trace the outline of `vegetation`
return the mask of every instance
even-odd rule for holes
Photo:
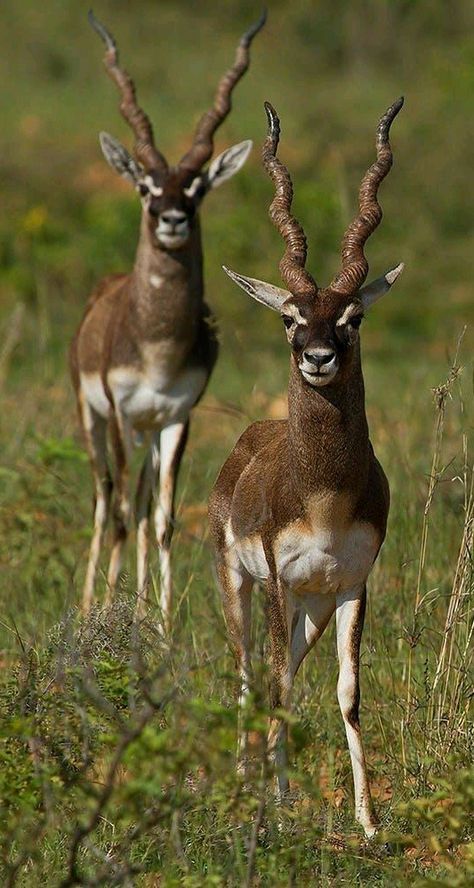
[[[472,5],[435,0],[273,1],[266,30],[255,41],[251,70],[236,92],[232,115],[219,132],[217,149],[252,136],[257,149],[242,173],[209,199],[203,212],[208,297],[220,320],[222,352],[208,393],[196,412],[181,477],[173,560],[176,579],[176,617],[172,644],[160,638],[156,603],[139,635],[131,618],[134,586],[133,545],[120,597],[109,613],[97,606],[86,623],[76,613],[91,526],[89,469],[77,428],[65,357],[90,287],[102,274],[131,265],[137,234],[138,202],[100,157],[95,132],[107,128],[130,146],[129,133],[118,115],[116,93],[101,68],[102,49],[86,23],[87,3],[7,3],[0,45],[4,107],[0,157],[4,211],[0,225],[0,385],[1,393],[0,538],[1,588],[0,777],[2,885],[264,885],[463,886],[474,882],[472,692],[473,581],[472,364],[474,198],[469,165],[473,138],[474,42]],[[309,234],[309,269],[325,283],[337,265],[339,239],[354,207],[360,176],[372,158],[377,117],[402,92],[406,106],[393,126],[394,168],[380,193],[386,217],[368,247],[373,276],[404,259],[407,268],[401,280],[364,323],[362,342],[372,440],[391,482],[392,506],[387,542],[372,576],[362,659],[362,717],[382,835],[368,846],[353,824],[350,769],[335,693],[337,672],[331,628],[301,669],[291,721],[294,805],[278,810],[272,800],[265,748],[266,684],[264,607],[256,615],[254,634],[260,669],[250,721],[255,745],[255,773],[244,787],[234,774],[236,678],[215,588],[205,520],[205,500],[217,470],[249,419],[284,414],[288,355],[278,318],[247,300],[221,273],[220,264],[278,283],[279,239],[266,216],[272,190],[258,159],[265,126],[263,99],[272,100],[283,119],[281,150],[296,183],[295,210]],[[232,54],[236,38],[258,11],[249,1],[218,8],[206,0],[120,3],[103,0],[96,10],[113,29],[164,151],[173,161],[186,147],[192,127]]]

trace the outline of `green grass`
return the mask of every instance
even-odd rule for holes
[[[108,764],[127,730],[143,713],[147,695],[167,701],[125,751],[109,801],[77,858],[83,885],[245,885],[255,829],[255,885],[467,885],[474,877],[472,825],[468,818],[473,799],[468,636],[472,623],[472,361],[474,204],[469,163],[472,151],[473,15],[470,4],[396,0],[272,2],[267,27],[254,44],[251,70],[236,91],[232,114],[219,133],[217,150],[249,136],[256,146],[246,169],[207,200],[203,213],[207,294],[220,319],[222,350],[208,393],[196,412],[180,478],[178,525],[172,548],[177,600],[172,650],[157,637],[154,610],[139,642],[129,622],[134,583],[133,534],[120,599],[110,615],[96,611],[86,626],[76,616],[91,527],[91,486],[66,368],[67,347],[92,284],[103,274],[131,266],[137,235],[139,205],[101,160],[96,132],[106,128],[131,146],[112,85],[102,70],[101,47],[86,23],[87,3],[38,4],[25,0],[4,9],[0,51],[4,111],[0,145],[4,213],[0,222],[0,441],[1,684],[0,781],[5,865],[20,864],[9,884],[58,886],[65,880],[75,828],[95,811]],[[375,308],[362,330],[368,412],[374,446],[391,481],[392,505],[387,540],[372,576],[362,661],[362,716],[371,776],[384,831],[382,840],[367,848],[353,822],[350,765],[335,694],[337,667],[331,627],[298,676],[291,732],[296,802],[292,810],[277,811],[257,769],[247,788],[233,775],[236,681],[214,580],[204,514],[206,497],[223,460],[247,422],[282,410],[289,354],[278,319],[246,298],[222,273],[220,265],[277,283],[282,245],[266,214],[272,189],[260,166],[259,149],[265,130],[263,100],[272,100],[282,118],[281,157],[288,162],[295,182],[295,211],[305,226],[310,246],[308,267],[324,285],[337,269],[339,241],[353,211],[361,174],[372,160],[375,125],[384,108],[403,92],[407,102],[393,129],[394,168],[380,190],[385,219],[367,247],[373,277],[403,259],[407,270],[390,295]],[[139,2],[132,5],[104,2],[95,11],[113,28],[163,149],[173,161],[186,149],[198,114],[209,104],[217,78],[229,62],[238,35],[259,12],[252,2],[216,9],[214,3]],[[253,717],[258,761],[266,717],[266,668],[258,653],[260,679]],[[467,324],[456,363],[463,368],[437,407],[432,390],[448,378],[461,332]],[[261,604],[255,619],[255,649],[264,650],[265,630]]]

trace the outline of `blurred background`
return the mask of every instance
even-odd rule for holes
[[[156,834],[142,856],[153,873],[165,863],[190,874],[186,885],[231,884],[248,850],[237,823],[232,854],[228,842],[228,797],[234,790],[229,755],[235,740],[227,719],[236,690],[207,544],[206,498],[219,468],[243,428],[253,419],[285,416],[289,352],[279,318],[245,296],[223,273],[220,264],[279,285],[278,263],[284,248],[267,215],[273,191],[259,160],[266,127],[263,102],[270,99],[282,119],[280,154],[295,182],[294,211],[306,230],[309,246],[308,269],[325,286],[338,268],[340,237],[356,211],[359,180],[374,157],[375,127],[384,109],[403,93],[406,102],[391,131],[395,165],[379,191],[385,218],[367,245],[371,279],[404,260],[405,274],[365,320],[361,336],[371,437],[391,483],[392,505],[387,540],[373,573],[362,659],[363,715],[378,806],[401,833],[416,832],[415,851],[384,864],[367,856],[362,882],[359,851],[345,855],[345,882],[338,880],[334,841],[328,858],[309,841],[296,847],[274,822],[273,848],[287,847],[285,861],[302,860],[312,884],[406,885],[415,871],[433,884],[465,885],[474,875],[460,851],[474,791],[463,770],[473,761],[468,711],[472,698],[473,531],[474,511],[472,490],[474,206],[473,180],[474,6],[465,0],[450,5],[442,0],[270,0],[267,26],[253,42],[251,68],[234,92],[232,113],[217,133],[216,151],[251,137],[255,148],[243,171],[206,199],[202,212],[207,298],[219,318],[221,354],[205,398],[196,409],[180,477],[176,533],[172,553],[177,615],[169,676],[188,659],[203,666],[188,679],[169,738],[159,717],[157,745],[143,750],[148,783],[140,775],[135,792],[140,811],[145,791],[156,797],[155,749],[179,752],[184,734],[198,738],[193,784],[184,761],[183,789],[200,786],[203,765],[220,778],[190,799],[196,822],[186,835],[194,857],[176,863],[176,844],[156,852]],[[68,626],[50,631],[79,601],[91,529],[92,480],[78,430],[67,366],[67,350],[91,289],[102,275],[131,268],[138,235],[140,203],[130,187],[109,169],[99,150],[98,131],[107,129],[131,150],[132,136],[119,114],[117,91],[102,67],[103,46],[86,21],[89,0],[9,0],[1,5],[0,78],[2,82],[0,264],[0,659],[5,668],[0,694],[24,742],[0,744],[5,777],[0,789],[21,825],[29,810],[32,848],[36,848],[38,797],[32,790],[30,721],[18,722],[16,713],[34,711],[18,677],[41,667],[41,705],[34,710],[51,735],[50,786],[59,787],[54,841],[45,838],[44,869],[20,884],[56,884],[56,860],[65,861],[64,810],[73,811],[68,781],[76,766],[74,757],[83,717],[83,698],[66,682],[58,686],[56,654],[70,645],[74,659],[93,667],[103,692],[122,712],[130,703],[129,648],[121,648],[124,604],[71,644]],[[122,62],[136,81],[139,101],[153,121],[157,144],[172,164],[188,149],[196,122],[211,103],[218,80],[233,59],[238,37],[260,13],[260,1],[95,0],[94,11],[117,37]],[[300,728],[293,728],[307,795],[320,792],[316,820],[310,807],[298,809],[309,831],[352,830],[350,775],[343,731],[335,699],[334,636],[330,627],[315,658],[307,657],[295,696]],[[278,852],[265,856],[269,885],[296,884]],[[133,534],[123,584],[125,600],[134,600]],[[93,716],[93,731],[110,731],[109,709]],[[70,747],[54,733],[71,712]],[[96,789],[94,781],[76,801],[75,821]],[[442,806],[429,800],[438,779],[445,780]],[[408,827],[398,803],[414,805]],[[15,818],[4,847],[14,850]],[[56,750],[72,749],[66,769]],[[225,734],[216,715],[224,698]],[[250,796],[246,823],[252,823],[255,796]],[[99,742],[95,781],[104,754]],[[19,667],[19,652],[33,651]],[[126,802],[113,805],[128,817]]]
[[[220,271],[222,262],[243,273],[280,283],[277,267],[283,246],[266,213],[273,192],[260,164],[260,148],[265,132],[264,99],[273,101],[282,120],[281,154],[295,181],[294,211],[308,232],[308,267],[319,282],[326,285],[338,267],[340,238],[355,209],[360,178],[374,156],[374,132],[380,113],[402,93],[407,101],[391,132],[395,165],[379,191],[385,219],[366,247],[373,277],[402,260],[407,264],[403,277],[363,324],[363,351],[371,425],[390,473],[392,463],[402,486],[393,497],[404,497],[413,480],[412,500],[425,478],[432,423],[431,389],[444,379],[463,327],[473,321],[474,203],[472,180],[474,66],[473,7],[465,1],[450,6],[440,0],[324,0],[269,3],[268,23],[253,45],[251,69],[235,90],[232,113],[217,134],[216,151],[245,138],[254,139],[254,150],[243,172],[206,200],[202,213],[207,297],[218,315],[223,349],[206,398],[197,411],[181,482],[184,522],[200,535],[206,495],[219,465],[248,419],[284,412],[288,353],[278,318],[244,297]],[[3,105],[0,151],[3,209],[0,225],[0,383],[2,387],[1,546],[4,599],[24,629],[41,631],[75,595],[84,565],[90,526],[90,481],[77,426],[66,360],[68,345],[92,286],[103,274],[131,267],[138,234],[139,202],[129,186],[107,167],[98,145],[98,131],[105,128],[132,148],[131,134],[119,114],[117,93],[102,67],[103,46],[86,21],[88,2],[23,2],[4,5],[0,47]],[[133,3],[98,0],[94,10],[116,35],[123,62],[136,81],[139,99],[153,121],[158,146],[175,163],[188,146],[198,117],[209,107],[219,77],[231,62],[239,35],[261,12],[255,2],[226,3],[137,0]],[[472,327],[464,333],[460,360],[472,368]]]

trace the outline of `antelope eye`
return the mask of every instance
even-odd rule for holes
[[[149,188],[143,183],[138,184],[138,189],[141,196],[144,197],[148,194],[149,194]]]
[[[347,344],[353,344],[357,338],[357,331],[360,326],[364,316],[361,314],[354,314],[345,321],[342,316],[341,320],[336,323],[336,335],[341,342]]]
[[[286,315],[282,315],[283,322],[285,326],[287,329],[291,327],[294,323],[294,319],[290,316]]]

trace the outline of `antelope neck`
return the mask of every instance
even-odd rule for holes
[[[317,490],[352,491],[363,489],[367,479],[370,447],[365,407],[364,385],[359,354],[356,354],[349,377],[338,383],[317,389],[310,386],[303,378],[292,355],[288,394],[288,422],[289,450],[292,455],[293,482],[307,494]]]
[[[153,244],[144,213],[142,220],[140,235],[135,262],[131,278],[131,288],[135,318],[141,328],[145,339],[150,340],[156,335],[163,337],[163,326],[169,316],[171,327],[170,334],[178,335],[189,334],[203,311],[203,263],[201,237],[199,220],[195,219],[193,227],[187,241],[180,249],[172,250],[160,249]]]

